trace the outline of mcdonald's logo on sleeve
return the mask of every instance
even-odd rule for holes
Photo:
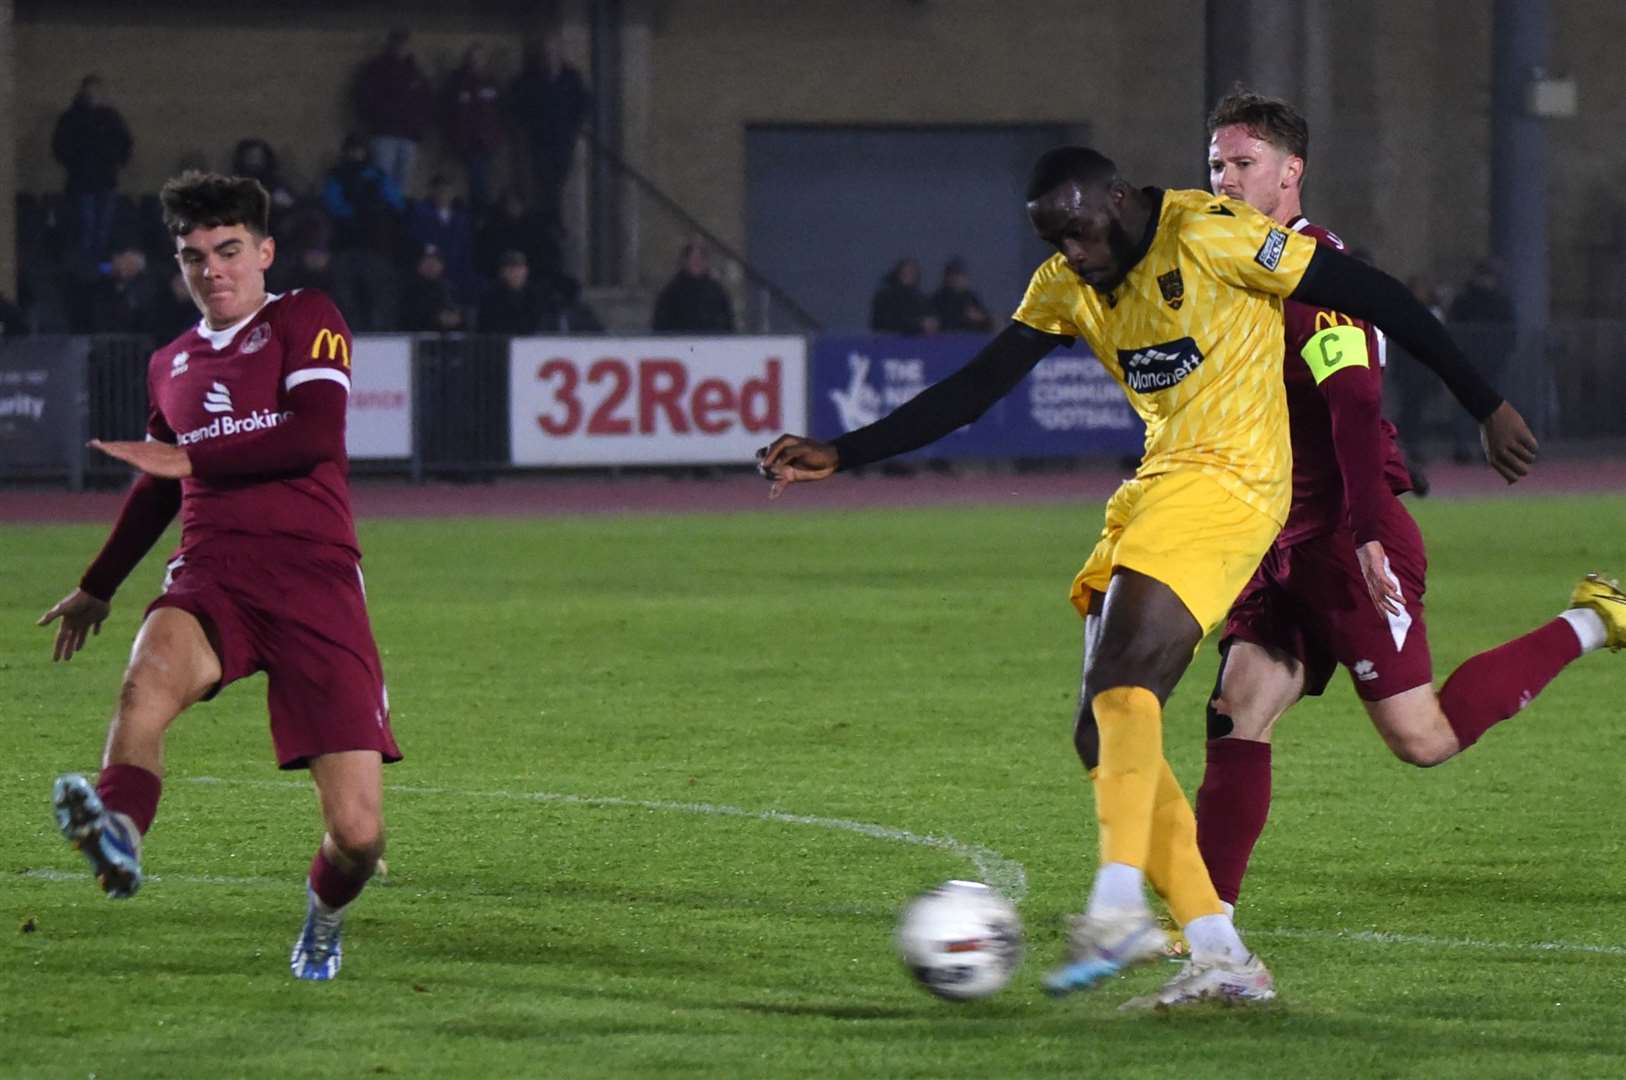
[[[322,359],[325,348],[325,358],[329,361],[339,361],[342,367],[348,369],[351,363],[349,345],[342,334],[323,328],[315,337],[310,353],[310,359],[315,360]]]
[[[1348,316],[1340,313],[1323,310],[1317,310],[1314,320],[1314,329],[1318,332],[1323,330],[1336,328],[1342,325],[1354,325],[1354,320]]]

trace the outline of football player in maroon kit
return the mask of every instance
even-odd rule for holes
[[[201,322],[151,356],[146,377],[150,406],[146,441],[90,444],[140,470],[104,546],[73,591],[40,618],[41,626],[59,620],[53,658],[67,661],[105,621],[113,593],[180,512],[182,541],[137,634],[113,715],[97,782],[73,773],[57,778],[53,794],[58,823],[67,839],[85,854],[109,897],[132,897],[142,881],[141,842],[155,815],[160,795],[165,731],[179,713],[252,673],[266,671],[272,742],[281,768],[310,770],[326,830],[308,872],[307,916],[290,961],[299,979],[331,980],[340,968],[343,913],[371,876],[383,852],[382,764],[399,760],[377,648],[370,629],[348,492],[345,429],[351,358],[351,333],[329,297],[311,290],[268,295],[264,279],[275,253],[268,231],[269,196],[255,180],[189,172],[167,182],[161,195],[164,219]]]
[[[1521,710],[1565,665],[1595,648],[1626,646],[1626,596],[1612,583],[1590,574],[1573,590],[1569,610],[1519,638],[1468,659],[1435,691],[1423,609],[1426,562],[1422,534],[1397,496],[1412,487],[1392,425],[1381,417],[1383,341],[1372,328],[1337,312],[1285,301],[1285,369],[1293,460],[1293,497],[1287,523],[1232,609],[1221,639],[1222,667],[1208,714],[1207,766],[1196,804],[1199,845],[1221,900],[1234,908],[1252,850],[1266,823],[1271,793],[1271,735],[1274,724],[1301,696],[1322,694],[1338,665],[1346,667],[1378,733],[1400,760],[1424,767],[1440,764],[1470,746],[1492,726]],[[1339,237],[1307,221],[1301,210],[1301,185],[1308,148],[1308,125],[1290,104],[1241,91],[1222,99],[1209,119],[1211,190],[1247,202],[1279,223],[1342,250]],[[1513,407],[1486,389],[1466,385],[1452,388],[1494,442],[1513,440],[1532,458],[1536,443]]]

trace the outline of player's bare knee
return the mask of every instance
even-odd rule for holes
[[[1455,738],[1442,738],[1433,733],[1413,732],[1391,737],[1388,741],[1390,748],[1398,759],[1405,763],[1422,768],[1430,768],[1444,763],[1456,754],[1458,747]]]
[[[358,867],[364,867],[370,870],[385,853],[385,834],[382,822],[376,815],[361,813],[340,814],[328,823],[328,831],[333,844],[346,859]]]
[[[1086,698],[1091,699],[1100,692],[1119,686],[1140,686],[1151,690],[1161,698],[1165,697],[1190,661],[1191,649],[1183,642],[1142,635],[1131,641],[1109,643],[1104,639],[1097,655],[1093,658],[1087,678]]]

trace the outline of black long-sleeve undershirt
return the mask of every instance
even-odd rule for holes
[[[982,416],[995,403],[1009,393],[1050,352],[1071,342],[1069,337],[1051,335],[1013,321],[959,370],[924,390],[883,418],[833,440],[838,456],[838,469],[850,469],[908,452],[931,443]]]
[[[929,387],[885,417],[834,440],[840,470],[855,468],[923,447],[977,419],[1018,384],[1050,352],[1071,342],[1069,337],[1051,335],[1013,321],[957,372]],[[1453,394],[1478,421],[1486,420],[1504,400],[1474,369],[1440,322],[1396,279],[1338,251],[1319,245],[1290,299],[1343,312],[1373,322],[1443,380]]]
[[[1480,376],[1440,322],[1397,279],[1354,258],[1319,244],[1290,299],[1315,306],[1329,308],[1373,323],[1435,373],[1476,421],[1484,422],[1503,402],[1502,396]]]

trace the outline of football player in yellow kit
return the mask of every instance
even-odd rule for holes
[[[1026,192],[1030,223],[1057,253],[1039,267],[1012,322],[962,369],[879,420],[829,443],[785,434],[757,455],[773,493],[923,446],[978,418],[1053,349],[1082,336],[1147,426],[1142,465],[1109,501],[1101,538],[1073,583],[1071,598],[1085,621],[1083,675],[1074,739],[1095,786],[1101,859],[1084,914],[1074,920],[1069,959],[1045,979],[1053,994],[1086,988],[1127,967],[1162,955],[1166,941],[1146,902],[1146,880],[1163,896],[1191,946],[1191,957],[1161,991],[1130,1004],[1170,1006],[1208,999],[1260,1001],[1275,997],[1272,975],[1243,944],[1215,891],[1197,847],[1193,811],[1162,753],[1162,707],[1206,633],[1217,626],[1273,541],[1290,505],[1291,458],[1282,368],[1283,300],[1289,297],[1371,319],[1437,373],[1485,427],[1492,463],[1511,482],[1534,460],[1535,442],[1519,415],[1479,379],[1441,325],[1395,279],[1281,226],[1243,203],[1200,192],[1133,187],[1104,155],[1084,147],[1061,147],[1040,157]]]

